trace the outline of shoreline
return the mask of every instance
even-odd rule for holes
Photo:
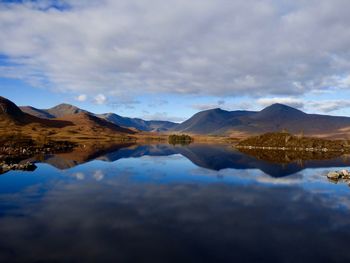
[[[259,146],[247,145],[245,146],[235,145],[234,148],[239,149],[247,149],[252,150],[256,149],[261,150],[283,151],[295,151],[304,152],[302,151],[311,152],[344,152],[342,153],[350,152],[350,149],[338,148],[329,148],[309,147],[286,147],[284,146],[280,147],[272,146]]]

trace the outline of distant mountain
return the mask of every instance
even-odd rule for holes
[[[114,113],[96,114],[92,113],[69,104],[61,104],[49,109],[38,109],[33,107],[27,106],[21,107],[22,111],[37,117],[42,118],[51,119],[56,118],[60,118],[68,115],[72,115],[81,113],[85,113],[90,115],[95,116],[108,121],[116,125],[128,128],[133,128],[142,131],[163,132],[175,127],[177,123],[166,121],[160,121],[154,120],[148,121],[138,118],[133,118],[125,117],[118,115]]]
[[[123,117],[119,115],[112,113],[109,113],[105,114],[99,114],[95,116],[97,116],[124,127],[135,128],[142,131],[148,131],[161,132],[166,131],[176,126],[178,124],[173,122],[165,121],[160,121],[154,120],[148,121],[138,118],[133,118]]]
[[[172,129],[174,131],[179,132],[199,134],[228,135],[240,134],[249,135],[280,131],[285,129],[292,133],[303,133],[309,135],[339,138],[347,138],[350,127],[350,117],[340,117],[324,115],[309,114],[288,106],[281,104],[274,104],[258,112],[246,111],[227,111],[219,109],[214,109],[200,112],[192,116],[191,118]]]

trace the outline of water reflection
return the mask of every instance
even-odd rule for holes
[[[228,168],[237,169],[259,169],[265,173],[273,177],[281,177],[294,174],[308,168],[347,167],[350,163],[347,155],[339,156],[339,153],[310,153],[263,151],[237,151],[230,145],[193,144],[186,146],[175,146],[167,144],[156,144],[142,145],[124,144],[105,149],[96,149],[93,147],[90,149],[79,148],[73,152],[46,156],[39,161],[50,164],[59,169],[68,169],[80,164],[88,162],[95,159],[110,162],[114,162],[124,158],[135,158],[145,156],[168,156],[176,154],[180,154],[199,167],[217,171]]]
[[[337,157],[327,160],[318,160],[278,164],[239,152],[228,145],[212,145],[194,144],[183,146],[159,145],[130,145],[116,146],[112,149],[79,149],[75,152],[42,157],[38,165],[38,169],[33,172],[12,171],[0,177],[0,262],[349,262],[350,258],[347,247],[350,241],[350,203],[348,186],[329,184],[324,175],[329,167],[347,166],[347,160]]]
[[[127,176],[121,175],[101,184],[88,181],[77,184],[59,182],[43,196],[41,200],[33,202],[31,195],[35,196],[39,188],[48,186],[37,185],[26,192],[7,196],[1,196],[1,209],[11,200],[12,207],[7,209],[6,215],[0,218],[0,260],[5,263],[11,260],[35,262],[63,261],[78,262],[143,262],[147,260],[154,262],[330,262],[350,261],[350,255],[347,248],[350,235],[349,209],[336,209],[340,206],[350,208],[350,203],[347,198],[339,197],[331,199],[326,195],[316,195],[299,187],[280,187],[268,188],[261,185],[193,184],[176,183],[172,184],[157,184],[150,182],[137,183],[127,180]]]

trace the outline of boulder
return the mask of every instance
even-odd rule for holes
[[[347,170],[344,169],[340,171],[341,175],[343,179],[350,179],[350,172]]]
[[[342,178],[342,175],[338,172],[330,172],[327,174],[327,178],[334,180],[338,180],[338,179]]]

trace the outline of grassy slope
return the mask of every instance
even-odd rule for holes
[[[91,119],[86,116],[79,116],[69,117],[65,119],[43,120],[29,115],[24,118],[22,118],[20,122],[3,117],[5,116],[0,117],[0,135],[4,136],[14,134],[21,134],[32,137],[35,141],[49,140],[65,140],[78,143],[85,143],[89,140],[94,141],[118,141],[133,140],[133,135],[136,132],[116,126],[109,126],[108,122],[105,127],[99,120]]]

